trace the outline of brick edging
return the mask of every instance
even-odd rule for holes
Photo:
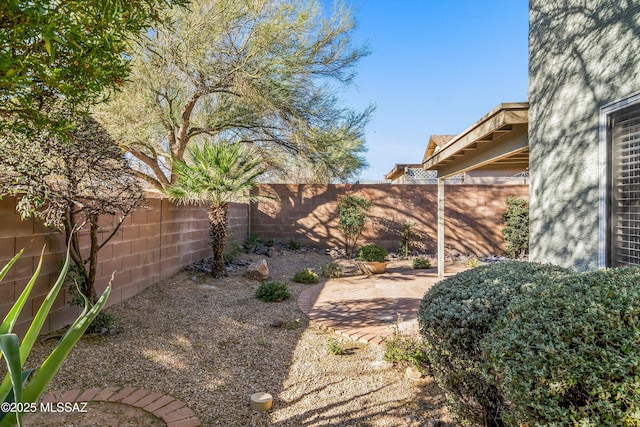
[[[338,329],[313,315],[313,303],[317,298],[325,283],[321,283],[303,290],[298,297],[297,301],[298,307],[310,320],[314,324],[321,328],[360,342],[381,345],[385,342],[386,337],[374,333],[363,331],[362,328],[348,328]]]
[[[84,390],[76,389],[67,391],[61,390],[51,392],[42,397],[43,403],[105,402],[125,404],[145,411],[164,421],[168,427],[200,427],[201,423],[193,411],[183,402],[170,396],[148,390],[131,387],[108,387],[106,388],[92,388]]]

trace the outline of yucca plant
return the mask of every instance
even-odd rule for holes
[[[13,306],[0,325],[0,360],[4,355],[8,371],[0,386],[0,402],[18,403],[25,404],[34,403],[44,391],[47,385],[58,371],[66,357],[92,321],[105,305],[111,290],[111,282],[94,306],[90,306],[85,297],[85,307],[81,314],[69,328],[50,354],[38,369],[24,370],[24,364],[40,332],[44,322],[64,282],[70,263],[70,257],[68,249],[63,267],[54,285],[40,307],[22,341],[13,332],[15,325],[37,279],[41,269],[44,249],[38,265],[32,277]],[[0,411],[0,427],[22,426],[22,414],[18,412],[6,412]],[[12,266],[22,254],[22,249],[0,272],[0,282],[4,278]]]

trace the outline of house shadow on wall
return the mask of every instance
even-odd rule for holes
[[[273,184],[258,186],[253,193],[270,197],[251,206],[251,232],[260,235],[263,239],[286,243],[293,240],[303,245],[320,248],[344,247],[344,237],[338,226],[337,207],[337,197],[348,191],[370,199],[373,203],[370,221],[366,224],[357,246],[372,243],[380,244],[392,251],[399,251],[402,231],[405,223],[411,223],[415,232],[414,249],[427,253],[436,253],[437,201],[437,189],[435,185],[298,185]],[[527,186],[455,186],[455,196],[447,199],[445,213],[447,217],[446,230],[447,246],[466,254],[485,254],[500,253],[502,242],[502,215],[506,210],[506,198],[513,193],[511,187],[516,188],[516,194],[526,193]],[[488,198],[496,193],[499,199],[497,203]]]

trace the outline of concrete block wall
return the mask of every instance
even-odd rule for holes
[[[378,243],[390,250],[398,250],[400,238],[399,233],[405,221],[413,222],[424,237],[418,240],[428,252],[436,253],[437,201],[437,185],[305,185],[265,184],[254,188],[254,194],[268,196],[251,206],[251,232],[259,235],[264,239],[272,239],[279,243],[294,240],[301,244],[313,247],[324,248],[344,245],[343,233],[338,229],[337,206],[337,196],[349,191],[373,200],[372,221],[367,224],[357,246],[369,243]],[[504,248],[502,233],[502,215],[507,210],[506,199],[511,195],[528,199],[528,185],[448,185],[445,191],[445,211],[446,221],[445,238],[447,247],[468,254],[490,254],[501,253]]]
[[[391,250],[398,250],[403,221],[411,221],[424,236],[417,241],[429,252],[436,253],[437,189],[434,185],[301,185],[267,184],[254,188],[254,193],[273,197],[254,204],[232,204],[229,208],[229,237],[241,245],[249,231],[279,242],[294,240],[303,245],[322,248],[343,247],[343,235],[339,229],[336,212],[338,195],[351,191],[370,198],[374,205],[371,211],[373,219],[366,227],[358,244],[379,243]],[[209,229],[206,207],[177,206],[159,198],[149,198],[145,208],[140,208],[127,218],[118,232],[99,253],[96,287],[99,294],[104,290],[114,272],[113,289],[108,304],[114,304],[133,296],[150,286],[174,274],[185,265],[210,256]],[[0,265],[5,265],[19,249],[25,248],[25,252],[0,285],[0,318],[4,317],[34,272],[39,259],[40,251],[45,247],[42,270],[16,330],[23,333],[57,277],[66,249],[62,235],[32,220],[22,221],[15,211],[15,199],[7,197],[0,201]],[[491,254],[502,252],[502,215],[506,210],[507,196],[528,197],[528,185],[451,185],[446,187],[446,247],[468,254]],[[57,299],[42,331],[54,330],[72,322],[80,311],[69,305],[70,297],[65,291]],[[105,239],[115,225],[116,218],[103,217],[101,221],[101,238]],[[87,232],[80,232],[81,247],[88,249],[89,237]]]
[[[108,286],[111,275],[115,272],[109,306],[135,295],[153,284],[176,273],[181,267],[210,256],[209,227],[206,207],[190,206],[176,206],[165,200],[150,197],[146,206],[135,211],[127,218],[115,236],[99,251],[98,259],[96,287],[99,294]],[[4,318],[15,300],[21,293],[36,268],[42,248],[45,247],[42,270],[32,292],[30,300],[22,315],[16,328],[17,333],[24,333],[58,275],[66,249],[63,236],[31,219],[23,221],[15,211],[15,199],[6,196],[0,203],[0,265],[4,266],[22,247],[26,250],[0,285],[0,318]],[[70,296],[63,291],[56,301],[42,331],[55,330],[72,322],[79,312],[78,308],[69,306]],[[230,232],[240,244],[247,237],[248,219],[247,205],[232,204],[229,211]],[[103,217],[100,224],[101,228],[100,238],[104,239],[113,229],[117,218]],[[88,232],[80,231],[81,248],[88,250],[89,244]]]

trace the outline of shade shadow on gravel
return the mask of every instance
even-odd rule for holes
[[[71,354],[50,386],[51,390],[116,386],[142,388],[170,395],[185,402],[196,414],[205,426],[321,426],[344,425],[377,426],[419,426],[434,418],[449,421],[443,395],[430,378],[416,382],[404,379],[403,370],[382,361],[383,347],[357,343],[340,338],[339,342],[354,349],[351,355],[335,356],[328,351],[327,339],[335,335],[311,326],[296,304],[297,296],[309,285],[290,283],[291,299],[278,303],[264,303],[253,296],[259,284],[239,275],[218,279],[190,271],[180,273],[107,310],[116,318],[121,332],[115,335],[84,337]],[[326,254],[310,253],[288,253],[268,259],[271,277],[290,280],[295,272],[311,267],[318,273],[321,265],[331,260]],[[274,396],[273,410],[265,414],[252,411],[248,404],[249,395],[256,392],[267,392]],[[26,367],[35,367],[53,349],[55,339],[37,343]],[[273,318],[284,319],[285,328],[271,327]],[[246,256],[251,262],[261,257]]]

